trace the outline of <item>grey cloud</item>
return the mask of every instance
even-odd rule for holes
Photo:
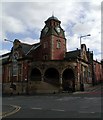
[[[64,30],[65,29],[68,27],[69,22],[75,23],[75,25],[72,30],[73,34],[73,36],[71,36],[69,34],[69,31],[67,34],[67,39],[70,40],[70,45],[68,42],[68,45],[70,49],[75,48],[72,46],[78,47],[74,45],[77,41],[74,39],[76,39],[75,35],[76,33],[77,37],[81,34],[85,34],[88,32],[92,33],[93,34],[99,35],[101,34],[96,34],[100,32],[100,24],[101,18],[99,12],[100,14],[100,4],[95,5],[97,4],[90,2],[69,2],[67,0],[60,2],[57,2],[57,5],[55,1],[53,2],[29,2],[3,3],[2,9],[4,20],[3,19],[4,28],[5,28],[3,32],[6,33],[7,31],[12,32],[14,31],[14,33],[16,32],[20,33],[23,32],[27,33],[29,30],[31,31],[35,30],[37,34],[40,34],[40,32],[44,25],[44,21],[49,17],[52,15],[52,11],[54,11],[54,15],[60,19],[62,23],[61,24]],[[11,17],[12,18],[13,26],[12,30],[10,30],[10,24],[8,24],[8,19],[9,21]],[[98,36],[93,37],[93,35],[92,34],[92,39],[97,41]],[[90,46],[91,48],[92,50],[94,46]],[[84,17],[81,17],[81,15],[84,15]],[[71,31],[71,28],[68,29]],[[17,23],[18,25],[15,24]],[[70,39],[69,38],[69,37],[70,36]],[[100,42],[100,39],[99,40]],[[74,42],[71,42],[72,41]],[[100,49],[99,50],[100,52]]]

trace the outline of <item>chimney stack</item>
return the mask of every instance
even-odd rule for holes
[[[89,49],[88,47],[88,51],[89,53]]]

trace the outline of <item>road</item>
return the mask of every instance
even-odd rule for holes
[[[98,91],[93,92],[95,91],[90,92],[78,93],[71,94],[67,93],[57,94],[40,95],[28,96],[13,96],[3,97],[3,105],[15,105],[20,107],[21,109],[17,112],[6,117],[7,118],[101,118],[101,105],[102,107],[101,100],[101,96],[100,91],[96,90]]]

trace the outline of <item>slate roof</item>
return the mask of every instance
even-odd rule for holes
[[[25,43],[21,43],[19,47],[21,48],[23,53],[25,54],[23,55],[28,55],[30,51],[31,52],[33,50],[37,49],[40,45],[40,43],[38,43],[31,45]],[[11,52],[4,54],[0,56],[0,61],[2,61],[2,64],[8,62],[8,60],[12,54],[13,50],[13,48],[12,46]]]
[[[57,17],[54,17],[53,15],[47,19],[47,21],[50,20],[54,20],[59,21]]]
[[[38,45],[39,47],[40,43],[38,43],[31,45],[23,43],[21,43],[22,50],[25,55],[31,51],[37,48]]]
[[[0,61],[2,61],[2,64],[8,62],[9,57],[11,53],[11,52],[4,54],[0,56]]]
[[[80,56],[80,50],[76,50],[74,51],[66,52],[65,60],[66,59],[75,59]]]

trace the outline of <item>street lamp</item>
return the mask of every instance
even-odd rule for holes
[[[6,41],[13,43],[13,41],[6,39],[3,40]],[[13,84],[13,74],[14,73],[12,73],[11,84]],[[12,72],[13,72],[13,65],[12,66]]]
[[[88,36],[92,36],[89,34],[81,36],[80,37],[80,90],[83,91],[84,91],[84,87],[82,75],[82,56],[81,51],[82,53],[81,48],[81,38],[87,37]]]
[[[88,35],[80,36],[80,50],[81,48],[81,38],[89,36],[91,36],[91,34],[86,34]]]
[[[13,42],[13,41],[6,39],[3,40],[6,41],[14,43]]]

